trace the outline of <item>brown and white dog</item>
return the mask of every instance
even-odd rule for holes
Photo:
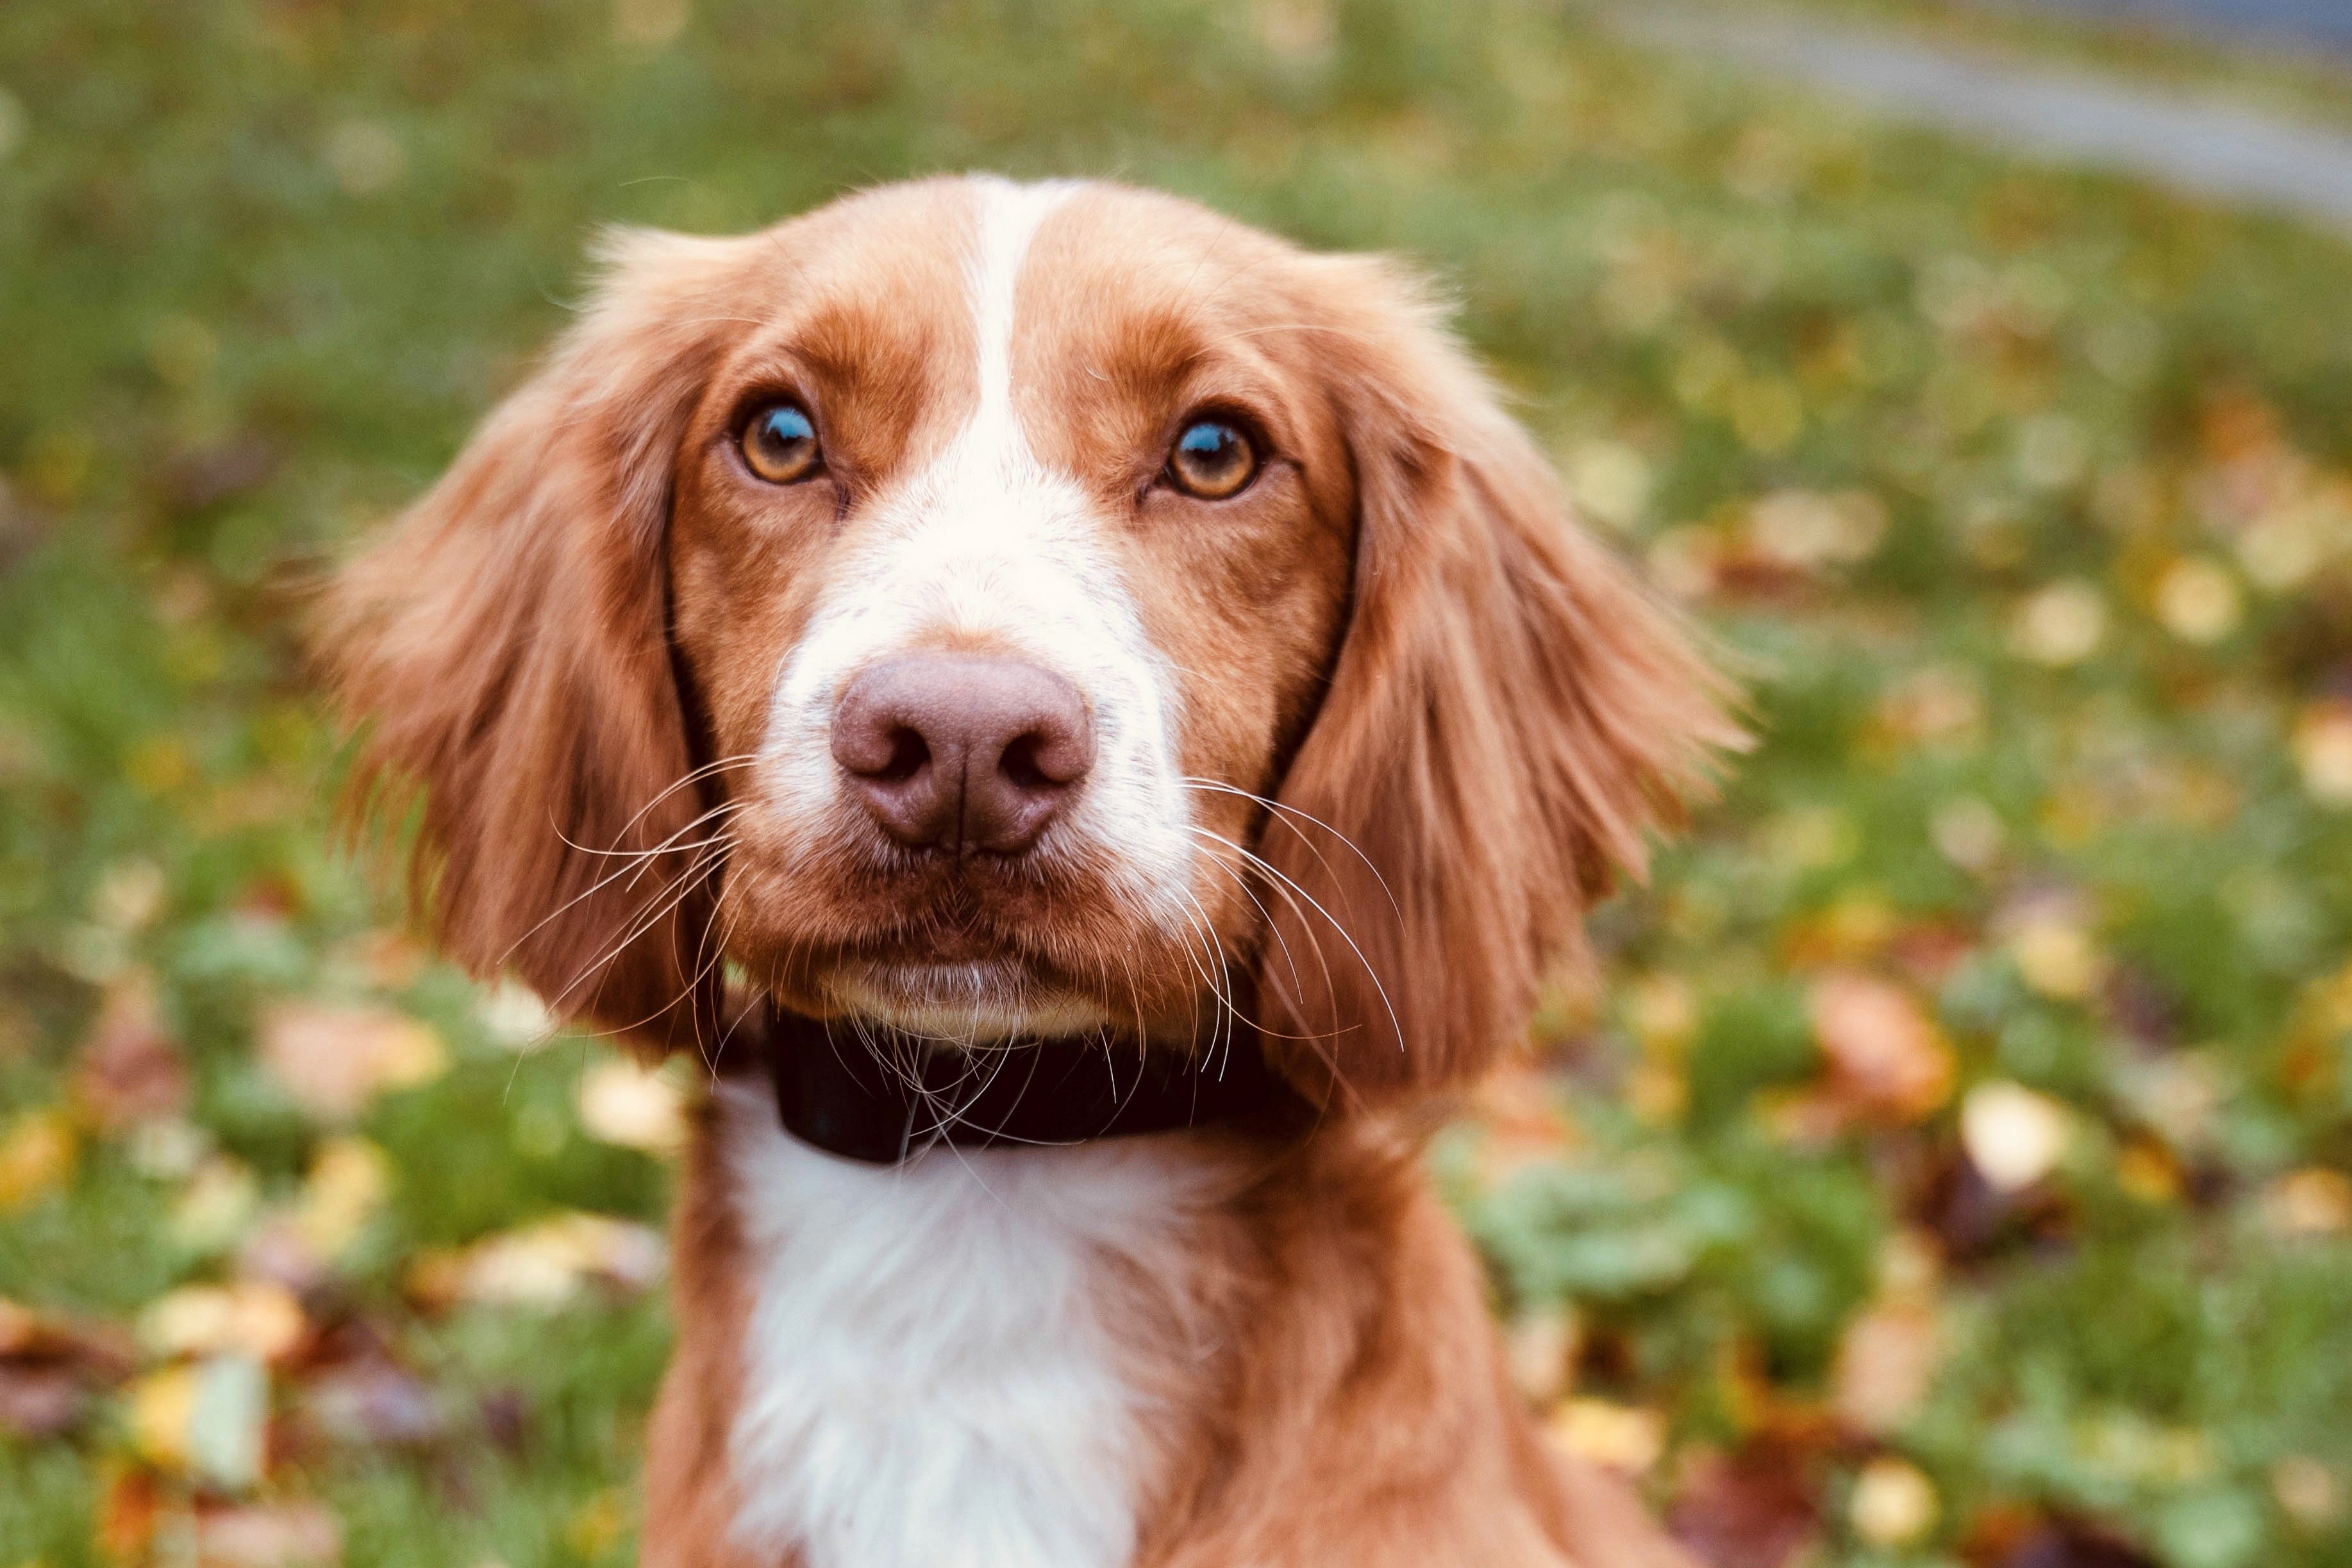
[[[1733,735],[1713,680],[1667,617],[1568,518],[1549,470],[1410,279],[1379,259],[1311,255],[1179,200],[1112,185],[972,177],[875,189],[741,239],[620,233],[592,304],[539,374],[499,408],[439,485],[337,580],[322,626],[341,702],[365,727],[361,777],[422,786],[421,868],[446,950],[478,972],[514,971],[565,1015],[711,1066],[676,1226],[677,1352],[650,1429],[644,1561],[659,1568],[1288,1568],[1447,1563],[1651,1568],[1685,1562],[1617,1484],[1550,1454],[1505,1378],[1477,1261],[1427,1185],[1418,1154],[1442,1105],[1518,1029],[1547,967],[1580,958],[1579,913]]]

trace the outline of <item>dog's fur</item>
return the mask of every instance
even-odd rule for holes
[[[1581,958],[1578,915],[1732,735],[1713,679],[1619,566],[1570,524],[1547,468],[1407,277],[1378,259],[1310,255],[1177,200],[1109,185],[942,179],[871,191],[740,240],[621,233],[583,321],[424,500],[338,578],[321,640],[348,715],[366,722],[360,780],[422,786],[420,875],[446,951],[482,973],[511,968],[565,1015],[712,1065],[676,1226],[677,1352],[651,1429],[644,1559],[662,1568],[1544,1564],[1650,1568],[1683,1562],[1619,1485],[1551,1454],[1505,1379],[1476,1261],[1429,1189],[1417,1156],[1444,1097],[1478,1074],[1520,1023],[1549,967]],[[790,1137],[738,1035],[759,995],[812,1016],[955,1036],[977,1072],[1011,1036],[1099,1036],[1113,1073],[1123,1051],[1192,1049],[1213,1072],[1237,1007],[1319,1115],[1303,1136],[1200,1130],[1040,1150],[932,1151],[894,1169],[850,1164]],[[849,801],[824,740],[843,685],[879,658],[941,647],[1018,656],[1070,681],[1092,715],[1097,760],[1075,802],[1025,856],[958,858],[897,848]],[[1202,410],[1245,429],[1265,463],[1240,495],[1205,501],[1161,481],[1171,441]],[[761,482],[735,446],[749,411],[789,395],[812,415],[824,469],[790,487]]]

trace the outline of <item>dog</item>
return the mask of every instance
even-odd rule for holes
[[[579,321],[421,500],[337,573],[320,638],[366,799],[416,790],[415,876],[444,951],[478,973],[516,973],[566,1018],[708,1066],[674,1225],[676,1348],[648,1431],[642,1559],[651,1568],[1671,1567],[1687,1563],[1620,1482],[1552,1451],[1507,1379],[1477,1259],[1433,1193],[1419,1156],[1449,1102],[1523,1026],[1541,983],[1586,961],[1579,918],[1738,742],[1721,685],[1674,617],[1570,518],[1547,464],[1446,330],[1431,290],[1385,259],[1310,253],[1179,199],[1116,184],[968,176],[872,188],[744,238],[615,232]]]

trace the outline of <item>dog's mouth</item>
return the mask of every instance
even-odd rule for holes
[[[948,956],[845,955],[812,976],[828,1012],[883,1024],[901,1031],[949,1042],[987,1043],[1023,1037],[1066,1038],[1102,1033],[1114,1020],[1097,1000],[1069,982],[1018,956],[1002,953]]]

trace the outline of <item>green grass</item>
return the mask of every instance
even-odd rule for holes
[[[2352,513],[2352,249],[2280,222],[2201,210],[2116,181],[2025,168],[1821,109],[1779,87],[1640,53],[1533,5],[904,4],[819,8],[705,0],[658,42],[663,5],[17,1],[0,16],[0,1294],[97,1342],[13,1351],[0,1317],[0,1397],[44,1365],[84,1380],[88,1405],[37,1439],[0,1436],[0,1567],[165,1553],[190,1509],[326,1501],[353,1565],[625,1563],[643,1415],[667,1340],[657,1294],[593,1286],[558,1309],[446,1304],[433,1260],[562,1210],[657,1219],[667,1166],[590,1135],[573,1103],[590,1047],[516,1057],[471,988],[383,938],[400,912],[329,832],[337,747],[306,695],[290,626],[304,587],[341,544],[417,493],[567,314],[589,234],[609,220],[740,230],[866,183],[937,168],[1110,174],[1181,191],[1316,245],[1399,250],[1435,272],[1599,521],[1695,605],[1749,684],[1760,745],[1652,882],[1596,917],[1612,984],[1601,1004],[1562,996],[1536,1024],[1537,1059],[1437,1151],[1522,1344],[1565,1324],[1578,1410],[1660,1416],[1669,1443],[1645,1483],[1703,1541],[1756,1495],[1827,1563],[2004,1563],[2032,1542],[2108,1532],[2171,1568],[2317,1568],[2352,1557],[2352,1243],[2336,1204],[2352,1154],[2352,791],[2328,761],[2351,742]],[[158,1342],[110,1339],[175,1287],[266,1272],[331,1134],[380,1150],[389,1184],[299,1285],[310,1338],[274,1363],[271,1460],[257,1481],[203,1481],[153,1437]],[[434,1027],[448,1060],[335,1127],[304,1111],[253,1054],[257,1029],[287,1000],[385,1004]],[[147,984],[189,1089],[132,1131],[79,1074],[100,1003]],[[1958,1106],[1988,1082],[2033,1089],[2071,1131],[2053,1170],[2004,1194],[1969,1163]],[[1949,1063],[1946,1089],[1875,1098],[1823,1052],[1822,1011],[1840,979],[1877,982],[1905,1062]],[[1933,1388],[1883,1418],[1855,1417],[1855,1321],[1937,1331]],[[355,1369],[394,1372],[431,1418],[339,1425],[321,1392]],[[1937,1519],[1899,1542],[1853,1496],[1896,1458],[1931,1481]],[[251,1184],[208,1230],[195,1199]]]

